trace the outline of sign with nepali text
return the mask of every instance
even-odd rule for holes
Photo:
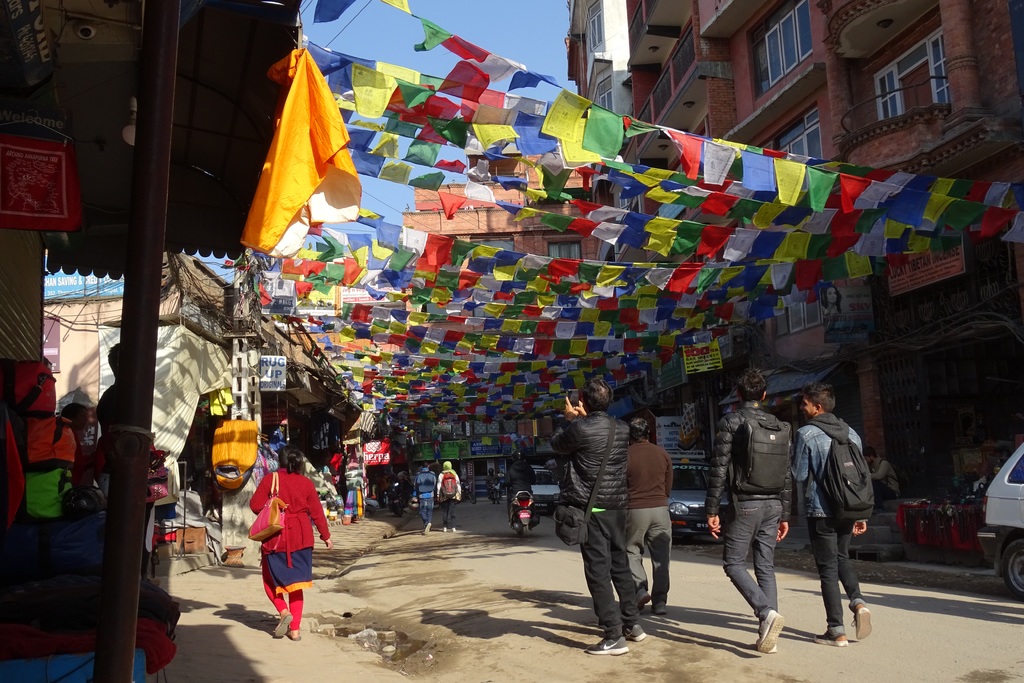
[[[701,343],[683,346],[684,367],[687,374],[704,372],[723,368],[721,354],[717,339],[707,343]]]

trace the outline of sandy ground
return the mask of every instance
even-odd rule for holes
[[[1019,635],[1024,616],[1022,605],[1008,598],[995,578],[973,574],[981,589],[967,594],[948,588],[971,587],[959,573],[863,566],[864,591],[874,614],[875,632],[870,639],[842,650],[814,645],[811,637],[825,628],[817,578],[795,570],[779,570],[780,609],[788,621],[776,655],[762,656],[752,649],[757,623],[721,570],[719,547],[688,544],[674,548],[669,614],[658,618],[645,611],[641,623],[651,636],[622,657],[592,657],[582,651],[599,636],[578,553],[556,540],[548,517],[530,538],[517,539],[504,524],[504,505],[460,505],[459,533],[421,535],[417,518],[409,518],[391,539],[393,519],[384,515],[358,526],[337,528],[338,549],[316,552],[318,582],[307,594],[302,642],[271,639],[275,619],[255,569],[206,569],[171,578],[169,589],[183,602],[178,632],[179,655],[166,672],[168,681],[312,681],[357,676],[386,681],[412,677],[429,682],[457,677],[469,681],[604,681],[625,676],[646,681],[829,681],[851,677],[879,681],[948,681],[983,683],[1023,680]],[[370,626],[398,648],[390,661],[345,636]],[[780,565],[803,568],[810,556],[789,550],[780,554]]]

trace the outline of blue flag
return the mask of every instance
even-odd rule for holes
[[[315,10],[314,17],[314,23],[321,23],[333,21],[337,19],[348,9],[354,4],[356,0],[318,0]]]

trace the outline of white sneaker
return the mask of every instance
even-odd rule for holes
[[[431,524],[429,521],[425,526],[423,530],[423,534],[425,535],[429,533],[431,528]]]
[[[444,527],[443,530],[444,533],[446,533],[450,530],[446,527]]]
[[[452,533],[456,532],[456,528],[454,527],[452,527],[451,530]]]
[[[770,610],[765,619],[760,623],[759,630],[759,636],[756,643],[756,648],[758,652],[769,654],[775,652],[778,638],[784,626],[784,619],[781,614],[774,610]]]

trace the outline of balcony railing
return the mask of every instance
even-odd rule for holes
[[[695,44],[692,26],[679,43],[676,50],[671,59],[671,67],[673,75],[673,86],[676,87],[681,83],[686,74],[695,62]]]
[[[646,28],[646,18],[642,1],[637,7],[633,15],[630,20],[629,29],[629,41],[631,51],[636,48],[643,36]]]
[[[947,78],[943,76],[934,76],[884,93],[865,100],[852,107],[841,119],[841,124],[845,133],[852,133],[879,122],[901,116],[912,110],[935,105],[943,105],[948,106],[948,102],[935,102],[934,93],[943,89],[947,82]],[[883,116],[881,110],[881,102],[896,95],[900,104],[900,113]],[[929,102],[908,102],[907,93],[920,93],[922,88],[925,84],[930,84],[929,91]]]

